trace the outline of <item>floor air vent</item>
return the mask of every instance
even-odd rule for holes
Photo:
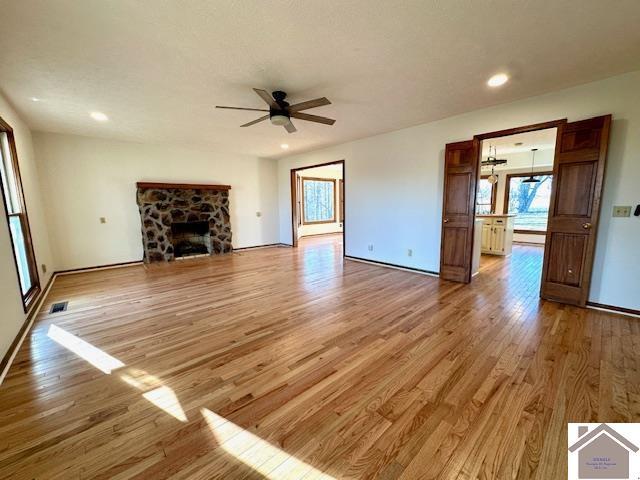
[[[66,311],[67,309],[68,302],[61,302],[53,304],[50,310],[50,314]]]

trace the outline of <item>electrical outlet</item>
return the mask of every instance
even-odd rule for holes
[[[100,222],[101,224],[105,224],[106,222],[106,217],[100,217]]]
[[[631,206],[614,206],[613,209],[613,217],[629,217],[631,213]]]
[[[374,246],[373,244],[369,244],[368,247],[368,251],[372,251],[374,250]]]
[[[46,264],[41,264],[41,269],[43,273],[46,273],[47,272],[47,268]]]
[[[407,251],[407,255],[408,257],[412,257],[413,253],[412,249],[408,249]]]

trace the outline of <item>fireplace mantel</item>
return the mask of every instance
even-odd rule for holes
[[[141,182],[137,182],[136,186],[139,188],[169,189],[188,189],[211,190],[230,190],[232,186],[228,185],[200,184],[167,183]]]

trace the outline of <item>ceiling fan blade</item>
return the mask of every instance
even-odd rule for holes
[[[253,90],[272,108],[277,109],[281,109],[272,97],[267,91],[260,89],[258,89],[254,88]]]
[[[290,112],[297,112],[299,111],[317,107],[331,104],[331,102],[325,97],[315,99],[303,102],[292,105],[289,107]]]
[[[266,109],[262,109],[250,108],[241,107],[221,106],[217,106],[214,108],[225,109],[241,110],[250,111],[260,111],[267,112],[270,110]]]
[[[267,114],[257,119],[242,125],[240,126],[243,127],[247,127],[255,124],[265,120],[269,119],[270,115]]]
[[[291,117],[303,120],[329,125],[333,125],[336,120],[325,117],[298,112],[292,112]]]
[[[286,129],[288,133],[293,133],[297,131],[296,127],[295,127],[291,121],[288,122],[288,123],[284,125],[285,130]]]

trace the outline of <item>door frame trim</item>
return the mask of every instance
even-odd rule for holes
[[[479,134],[475,135],[474,137],[481,141],[487,139],[508,136],[521,133],[525,133],[547,129],[552,128],[558,128],[559,126],[568,122],[568,118],[560,119],[533,124],[512,128]]]
[[[344,203],[346,213],[346,176],[345,159],[341,159],[327,162],[300,167],[290,169],[290,185],[291,207],[292,242],[290,246],[294,248],[298,246],[298,237],[297,233],[298,229],[297,206],[297,180],[296,176],[298,171],[314,168],[338,164],[342,165],[342,174],[344,198],[342,200]],[[346,223],[342,217],[340,220],[343,225],[343,243],[343,250],[342,248],[343,257],[346,257]]]

